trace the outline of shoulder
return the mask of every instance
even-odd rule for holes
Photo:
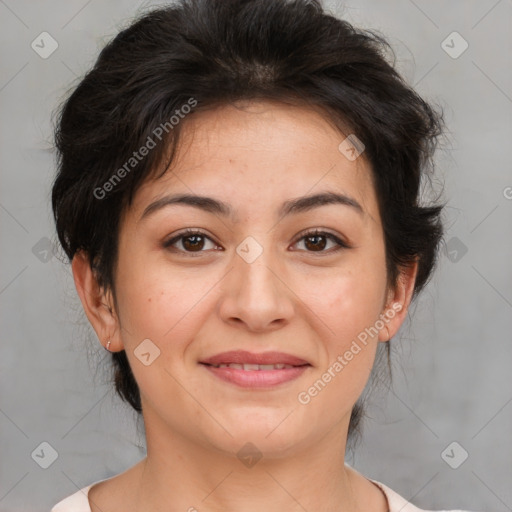
[[[372,482],[382,489],[388,501],[389,508],[389,512],[436,512],[418,508],[390,488],[380,482],[370,479]],[[451,511],[436,511],[439,512],[470,512],[472,511],[453,510]]]
[[[82,488],[73,494],[66,497],[53,506],[50,512],[92,512],[89,503],[88,496],[90,488],[97,483],[98,483],[104,480],[100,480],[95,482],[94,482],[87,486]]]
[[[143,459],[123,472],[112,476],[95,481],[60,501],[52,508],[50,512],[83,512],[104,511],[116,509],[122,510],[126,510],[132,501],[132,497],[130,490],[134,489],[136,482],[140,482],[140,475],[144,468],[145,463],[145,459]]]

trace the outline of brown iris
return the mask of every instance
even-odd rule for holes
[[[326,237],[322,235],[312,235],[305,237],[304,241],[305,245],[308,249],[313,248],[313,250],[317,250],[319,249],[320,251],[324,249],[326,245]],[[318,243],[318,239],[323,239],[323,243]],[[310,240],[314,240],[316,241],[311,244],[309,242]]]

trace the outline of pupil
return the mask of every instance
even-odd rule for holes
[[[201,241],[202,237],[201,235],[191,235],[184,239],[184,245],[188,250],[188,248],[197,249],[197,248],[201,249],[202,247]],[[196,241],[191,244],[189,242],[189,241],[194,239]]]
[[[321,249],[325,248],[325,237],[322,235],[314,235],[307,238],[306,240],[315,240],[317,241],[312,244],[312,247],[317,249]],[[324,243],[319,245],[318,244],[318,239],[324,239]],[[309,249],[309,247],[308,242],[306,242],[306,246],[307,244]]]

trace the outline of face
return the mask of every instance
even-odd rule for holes
[[[403,319],[415,276],[407,274],[393,290],[387,287],[383,232],[369,166],[363,155],[351,161],[338,148],[345,137],[315,111],[268,102],[251,102],[238,109],[230,106],[191,115],[184,124],[178,157],[164,177],[145,183],[138,191],[131,207],[123,216],[119,236],[119,257],[115,271],[116,294],[115,315],[106,319],[107,312],[87,313],[101,340],[112,339],[111,350],[125,350],[141,393],[147,432],[166,430],[199,445],[232,454],[250,441],[268,457],[279,457],[313,445],[328,434],[347,432],[351,409],[364,388],[372,368],[377,344],[395,333]],[[308,363],[283,382],[254,387],[226,381],[219,374],[227,375],[230,370],[213,371],[201,362],[220,353],[240,350],[258,354],[275,351],[294,356]],[[224,209],[190,204],[169,201],[171,197],[184,194],[205,197],[224,204]],[[291,203],[316,194],[337,194],[341,200],[328,202]],[[85,288],[78,262],[74,267],[78,290]],[[248,373],[252,370],[231,370],[231,374]],[[267,371],[276,375],[287,369]]]

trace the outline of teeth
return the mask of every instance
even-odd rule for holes
[[[285,366],[283,365],[278,364],[274,365],[270,364],[268,365],[256,365],[254,366],[259,366],[259,369],[262,370],[266,370],[281,369],[282,366]],[[245,370],[245,367],[244,368]]]
[[[235,369],[242,369],[246,371],[256,371],[267,370],[267,371],[271,370],[293,368],[293,365],[281,364],[282,363],[276,364],[259,365],[257,364],[245,364],[232,363],[228,364],[211,365],[218,368],[222,368],[229,367]]]

